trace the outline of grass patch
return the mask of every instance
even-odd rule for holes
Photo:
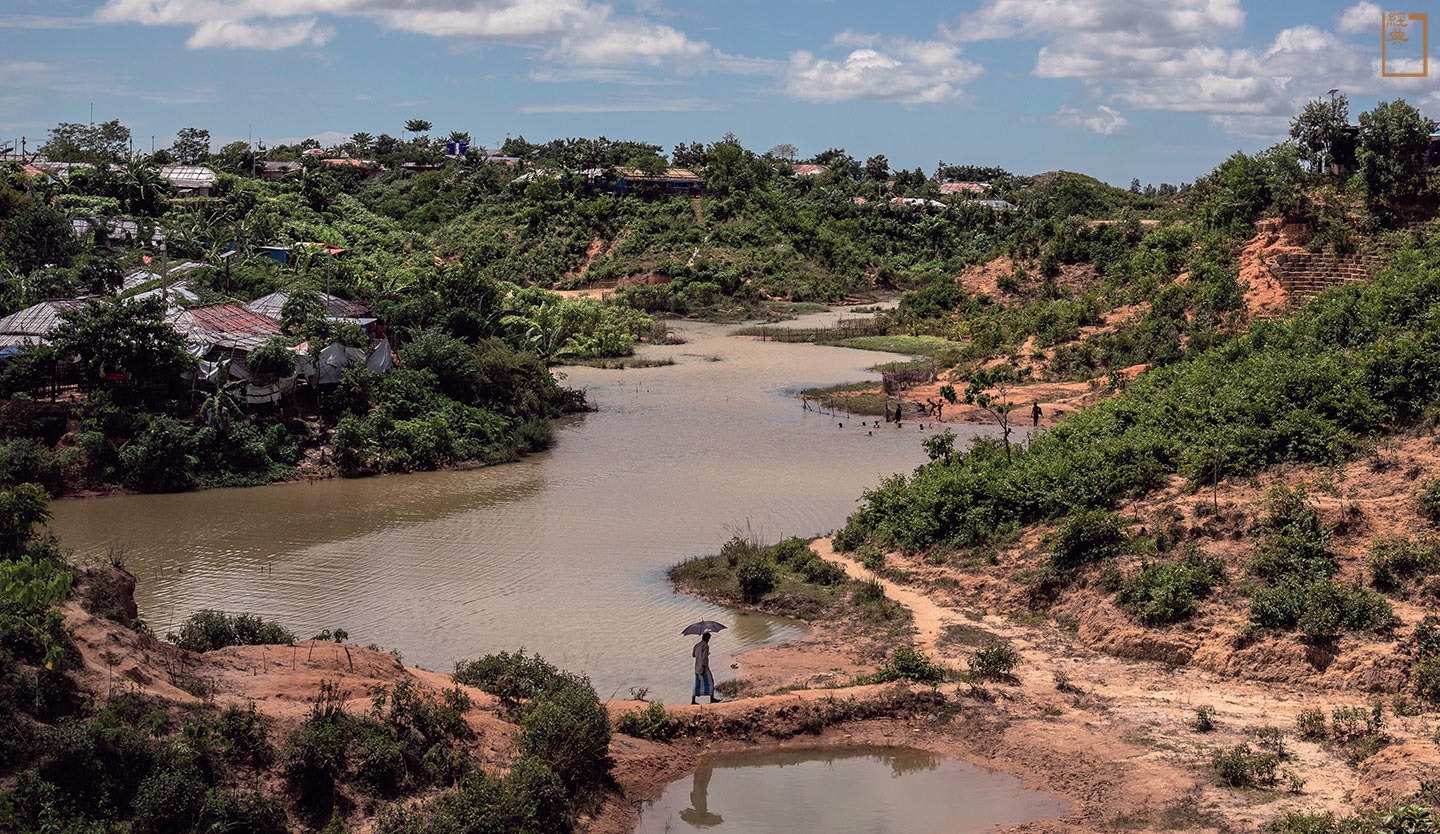
[[[769,546],[737,537],[724,545],[720,554],[692,558],[670,568],[667,575],[679,590],[722,604],[747,607],[808,621],[832,621],[854,613],[869,622],[889,624],[896,631],[911,620],[909,610],[887,597],[879,583],[852,581],[840,567],[816,556],[805,541],[794,537]]]
[[[941,647],[977,647],[985,644],[992,639],[992,635],[983,629],[966,624],[955,624],[945,628],[937,640],[937,645]]]
[[[626,357],[590,359],[572,361],[566,364],[609,370],[617,370],[636,369],[669,366],[676,364],[673,358],[652,359],[633,357]]]

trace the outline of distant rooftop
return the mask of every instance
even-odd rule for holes
[[[196,165],[169,165],[160,167],[160,175],[177,188],[182,190],[205,189],[213,187],[218,179],[218,175],[208,167]]]

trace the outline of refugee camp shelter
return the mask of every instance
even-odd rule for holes
[[[52,333],[62,322],[61,313],[82,309],[87,302],[81,299],[60,299],[43,301],[0,319],[0,358],[6,358],[22,350],[25,346],[47,344]]]
[[[171,184],[181,197],[208,197],[213,196],[218,177],[215,171],[205,166],[195,165],[169,165],[160,167],[160,176]]]
[[[364,318],[368,311],[362,303],[345,299],[326,293],[318,293],[328,315],[335,318]],[[283,291],[277,291],[251,301],[245,306],[251,311],[274,319],[279,320],[281,311],[290,298],[290,293]]]

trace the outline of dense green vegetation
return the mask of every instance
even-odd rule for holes
[[[1373,282],[1333,289],[1289,319],[1259,322],[1246,335],[1139,378],[1121,396],[1079,414],[1038,437],[1007,465],[999,442],[983,441],[953,460],[928,463],[909,476],[896,476],[868,494],[841,537],[851,547],[870,537],[888,546],[915,549],[937,545],[974,546],[1021,524],[1063,515],[1073,508],[1102,508],[1157,487],[1173,472],[1200,484],[1219,476],[1254,473],[1282,461],[1334,463],[1362,448],[1363,440],[1420,418],[1439,393],[1431,310],[1440,302],[1440,260],[1434,255],[1435,234],[1431,233],[1397,254],[1393,265]]]
[[[833,621],[855,612],[870,622],[897,627],[908,623],[909,613],[904,607],[886,597],[879,585],[851,580],[842,568],[817,556],[803,539],[791,538],[766,546],[757,541],[734,537],[724,545],[720,554],[691,559],[674,566],[667,572],[671,581],[688,592],[718,602],[749,605],[804,620]]]
[[[362,803],[382,831],[415,830],[553,833],[567,831],[608,787],[610,720],[587,681],[558,671],[538,657],[504,653],[457,665],[456,680],[499,695],[510,720],[519,725],[515,757],[502,776],[488,775],[471,752],[476,735],[465,718],[472,703],[461,687],[430,693],[407,679],[366,691],[372,705],[361,714],[345,707],[357,693],[342,689],[342,681],[324,681],[299,727],[281,739],[255,707],[216,707],[202,690],[194,703],[176,704],[151,697],[117,677],[105,693],[78,689],[71,675],[80,657],[57,606],[81,577],[81,602],[97,614],[143,629],[111,611],[94,592],[107,572],[78,573],[67,564],[54,538],[43,533],[47,496],[33,484],[0,491],[0,722],[8,729],[0,741],[0,829],[17,832],[180,834],[197,831],[238,831],[277,834],[296,828],[339,830]],[[203,611],[187,619],[173,639],[182,649],[206,651],[230,645],[293,642],[293,633],[256,617]],[[186,673],[172,671],[172,683],[187,689]],[[406,800],[418,794],[433,797],[422,804]]]

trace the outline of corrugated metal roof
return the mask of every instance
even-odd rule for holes
[[[811,164],[798,164],[794,166],[794,172],[796,176],[812,176],[824,174],[828,171],[828,167],[823,165]]]
[[[368,311],[365,305],[359,302],[343,299],[336,296],[321,292],[319,296],[329,316],[341,318],[353,318],[365,316]],[[290,293],[279,291],[254,300],[245,306],[253,312],[278,320],[281,310],[290,297]]]
[[[194,165],[172,165],[160,167],[160,176],[178,188],[183,189],[208,188],[215,185],[218,175],[209,167]]]
[[[178,311],[169,317],[171,324],[191,341],[209,344],[228,349],[250,350],[264,344],[281,332],[277,320],[237,305],[218,305]]]
[[[61,313],[82,308],[86,302],[78,298],[44,301],[0,319],[0,334],[37,337],[48,337],[61,322]]]
[[[976,182],[945,182],[940,185],[939,189],[941,194],[978,194],[983,193],[985,189],[989,187],[990,183]]]
[[[628,179],[647,181],[688,181],[699,182],[702,178],[689,169],[679,168],[669,168],[662,174],[651,175],[635,168],[616,168],[617,174]]]

